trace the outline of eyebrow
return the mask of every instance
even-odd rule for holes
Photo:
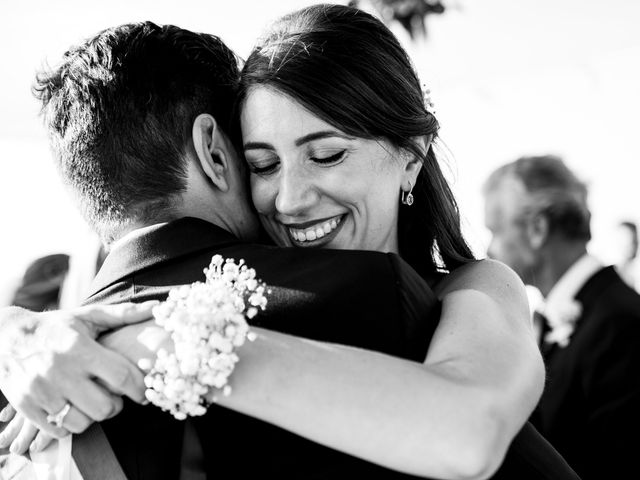
[[[327,130],[310,133],[299,138],[295,141],[295,145],[298,147],[306,143],[316,140],[325,138],[336,137],[348,140],[353,140],[355,137],[350,136],[334,130]],[[243,145],[244,150],[261,149],[267,149],[274,150],[274,146],[265,142],[248,142]]]

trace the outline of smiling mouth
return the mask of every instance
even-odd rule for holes
[[[335,236],[341,225],[344,215],[340,215],[311,224],[307,224],[304,228],[295,227],[287,225],[287,230],[294,243],[299,246],[315,246],[329,241]]]

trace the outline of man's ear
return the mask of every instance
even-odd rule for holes
[[[548,241],[550,227],[548,218],[543,214],[538,213],[532,216],[527,223],[527,233],[531,247],[537,250],[541,248]]]
[[[229,163],[230,159],[224,134],[218,127],[217,123],[212,115],[202,113],[194,120],[192,132],[192,138],[195,151],[198,161],[204,173],[213,185],[223,192],[229,191]]]

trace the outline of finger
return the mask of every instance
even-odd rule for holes
[[[82,385],[81,389],[70,396],[69,400],[74,407],[88,417],[90,420],[99,422],[109,418],[121,410],[122,406],[121,399],[118,397],[109,393],[105,388],[88,379]]]
[[[72,406],[68,413],[65,417],[62,422],[62,426],[67,430],[72,433],[76,434],[84,432],[94,421],[84,413],[74,406]]]
[[[18,433],[16,437],[11,444],[10,451],[15,454],[20,455],[24,454],[29,448],[29,447],[34,440],[38,432],[38,428],[29,421],[25,421],[21,429]]]
[[[54,437],[50,436],[45,432],[40,430],[37,435],[35,439],[31,444],[29,450],[33,453],[37,453],[42,451],[47,448],[54,439]]]
[[[5,428],[0,434],[0,448],[5,448],[12,444],[12,443],[18,435],[24,423],[24,417],[21,415],[16,415],[8,424]]]
[[[16,413],[16,411],[11,404],[7,404],[0,412],[0,422],[2,422],[6,423],[13,419]]]
[[[104,331],[131,324],[134,324],[152,317],[152,309],[160,303],[156,300],[152,300],[140,303],[125,303],[113,305],[95,305],[83,307],[74,310],[74,314],[80,318],[91,323],[98,328],[99,331]]]
[[[151,358],[141,358],[138,362],[137,366],[142,372],[146,374],[146,373],[150,372],[153,367],[154,363]]]
[[[42,431],[43,431],[55,438],[62,438],[70,433],[67,430],[61,427],[57,427],[46,420],[48,413],[40,408],[30,404],[25,404],[23,409],[22,406],[16,417],[22,416],[32,423]],[[55,410],[59,411],[60,409]]]
[[[108,390],[118,395],[126,395],[132,400],[138,403],[143,403],[145,400],[145,395],[144,374],[132,363],[124,357],[108,349],[101,347],[102,348],[99,360],[95,356],[96,360],[91,366],[89,372],[91,374],[101,381]]]
[[[39,380],[33,382],[30,386],[32,394],[19,400],[14,404],[17,411],[28,420],[39,428],[55,438],[61,438],[68,435],[68,431],[52,424],[47,421],[47,416],[61,411],[67,402],[66,398],[61,396],[59,382],[53,384]]]
[[[111,414],[106,418],[111,418],[115,416],[121,412],[123,408],[124,404],[122,397],[113,395],[112,398],[115,407]]]

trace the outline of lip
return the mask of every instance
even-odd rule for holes
[[[301,223],[289,223],[279,222],[287,228],[301,229],[305,229],[311,226],[315,225],[336,219],[336,220],[340,219],[340,222],[344,218],[345,214],[336,215],[327,217],[313,220]]]
[[[342,228],[346,217],[346,214],[339,215],[318,219],[308,222],[292,224],[294,223],[282,224],[285,228],[285,231],[290,241],[295,247],[304,248],[315,248],[323,246],[331,242],[336,236]],[[289,228],[302,229],[332,220],[334,219],[338,220],[338,224],[336,228],[324,236],[315,240],[301,242],[295,239],[290,233]]]

